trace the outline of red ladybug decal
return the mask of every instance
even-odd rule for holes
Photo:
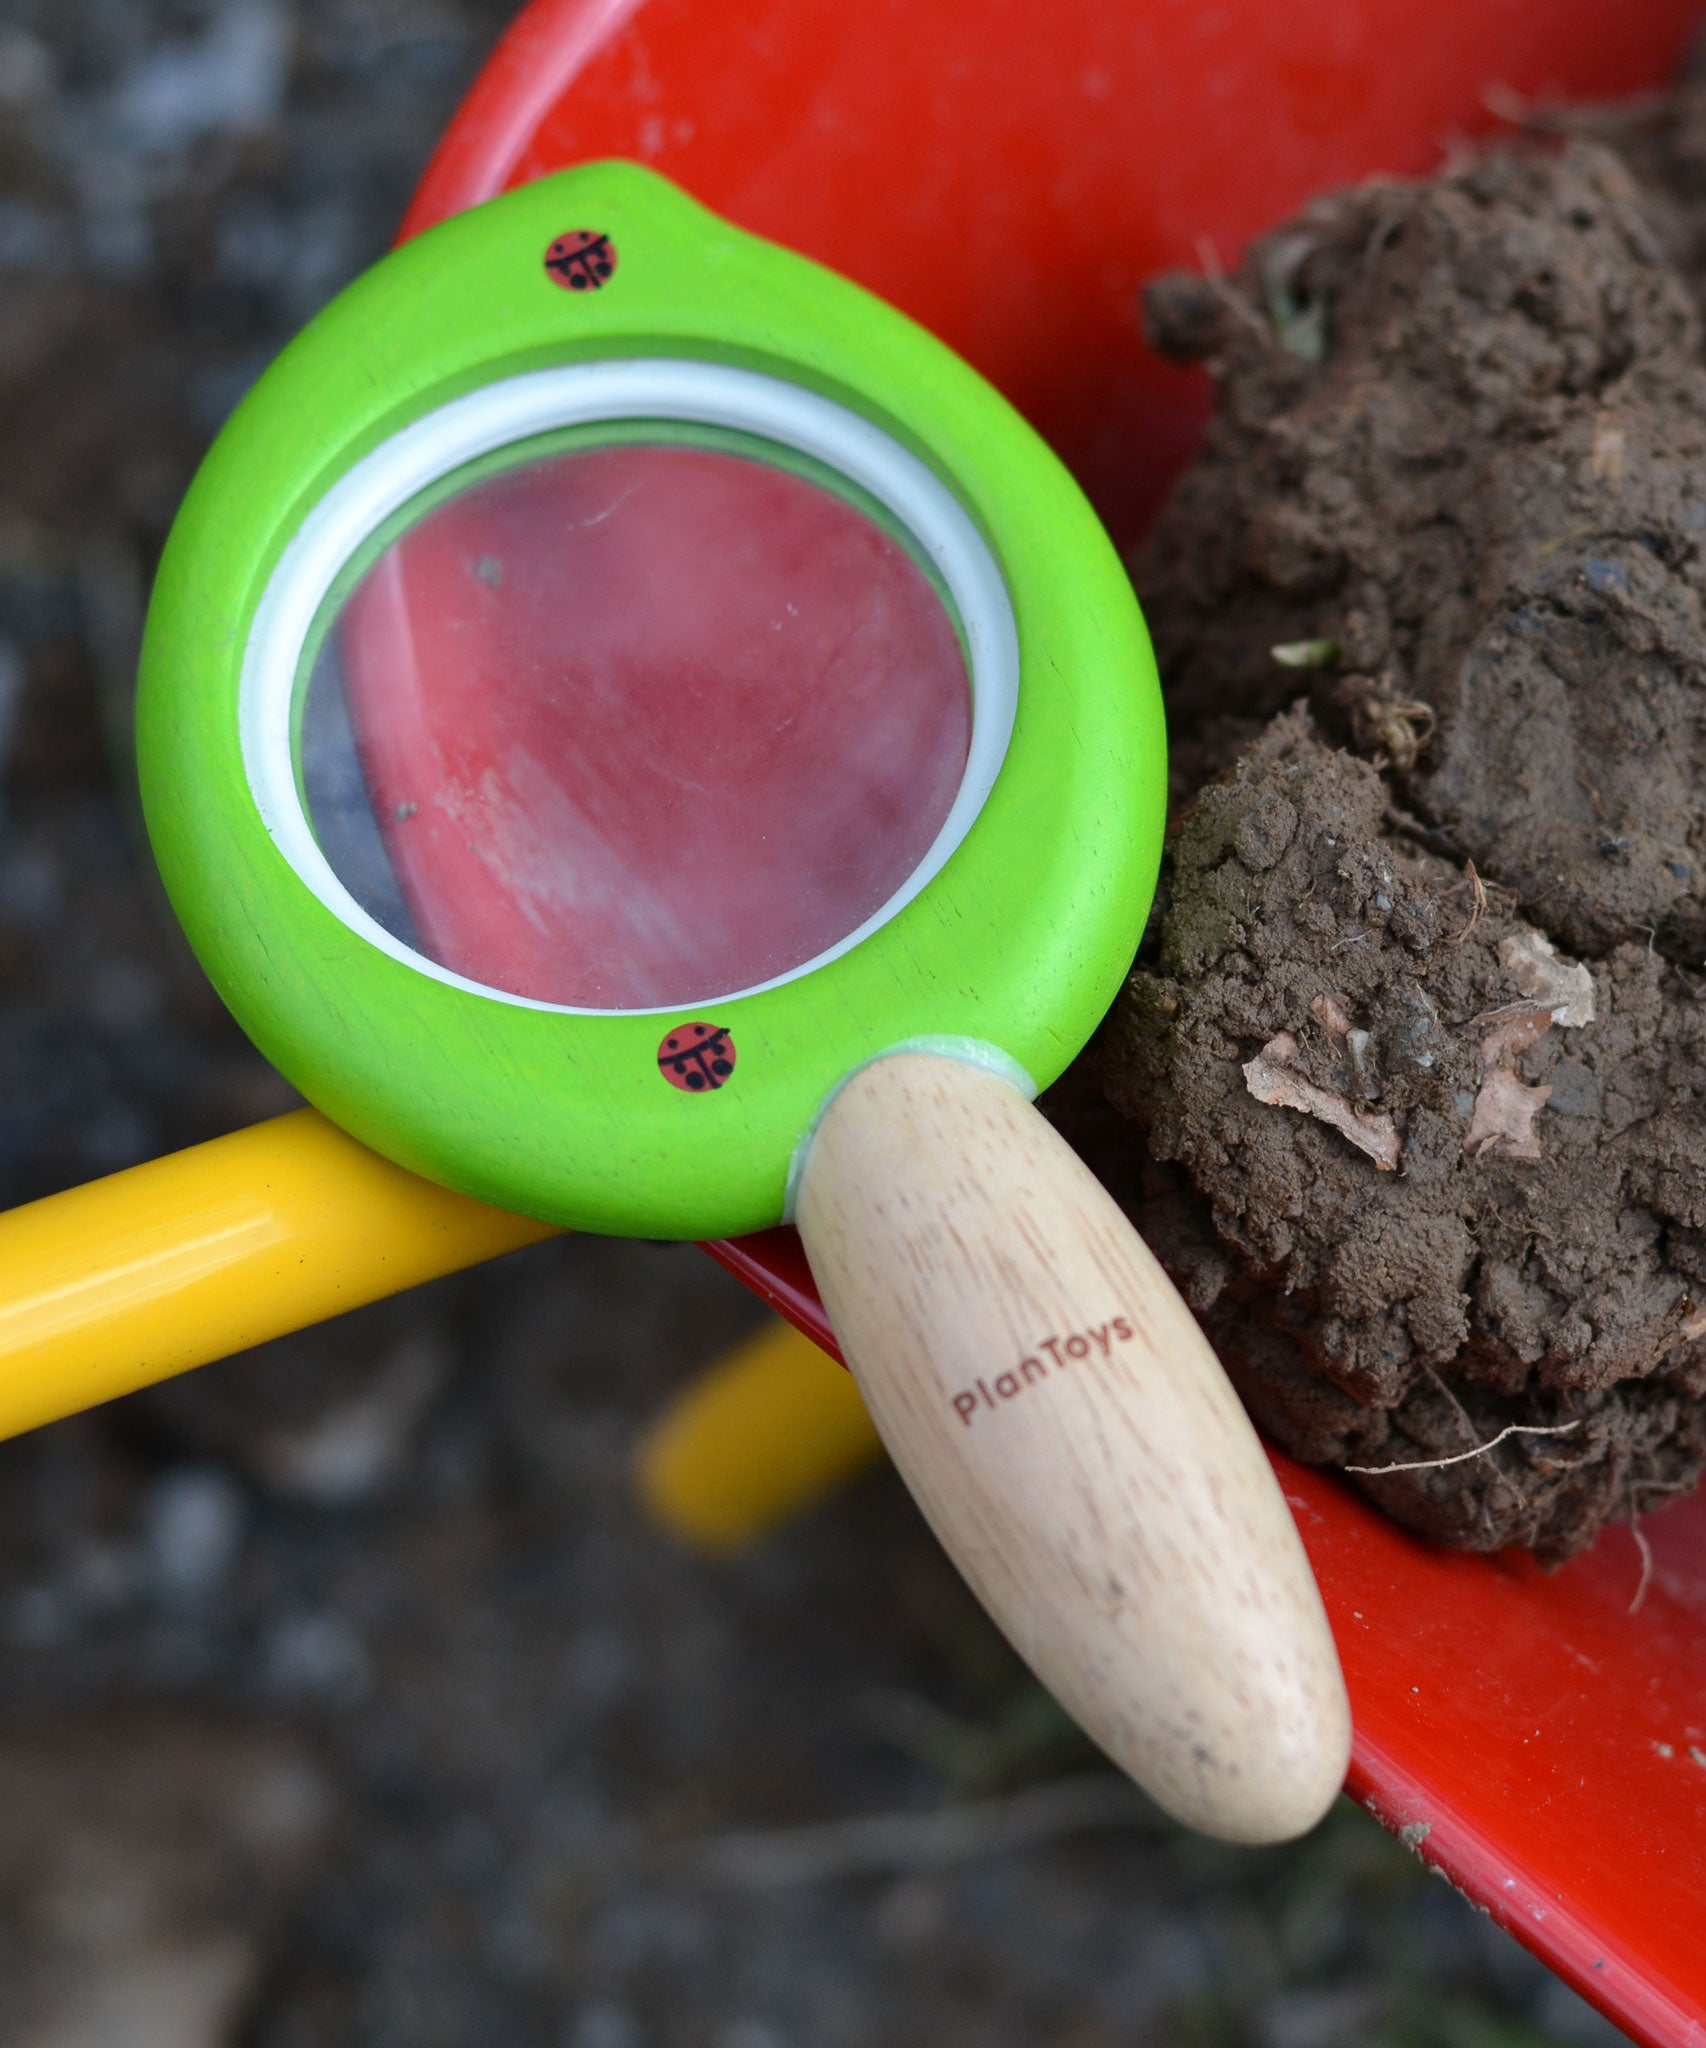
[[[703,1021],[676,1026],[667,1034],[658,1049],[658,1065],[663,1077],[675,1087],[689,1093],[709,1093],[722,1087],[732,1075],[737,1058],[734,1042],[726,1029]]]
[[[609,237],[595,230],[582,229],[564,232],[550,244],[542,260],[546,273],[559,287],[577,292],[596,291],[610,281],[617,263],[616,247]]]

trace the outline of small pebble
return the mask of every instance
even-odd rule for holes
[[[206,1601],[223,1589],[239,1560],[248,1519],[247,1503],[242,1487],[228,1471],[216,1466],[178,1466],[163,1473],[151,1486],[143,1508],[143,1537],[149,1581],[162,1604],[193,1607]]]

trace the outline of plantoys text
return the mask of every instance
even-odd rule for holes
[[[973,1387],[953,1394],[953,1407],[965,1426],[971,1427],[981,1407],[996,1408],[1001,1401],[1010,1400],[1035,1381],[1047,1377],[1051,1368],[1041,1355],[1030,1355],[1022,1358],[1016,1369],[997,1374],[992,1386],[980,1377]],[[1127,1317],[1121,1316],[1064,1337],[1045,1337],[1036,1348],[1037,1354],[1046,1353],[1055,1369],[1064,1369],[1068,1364],[1095,1354],[1106,1357],[1114,1344],[1130,1342],[1135,1333]]]

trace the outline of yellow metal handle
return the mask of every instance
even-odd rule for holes
[[[311,1110],[302,1110],[0,1215],[0,1438],[8,1437],[390,1294],[556,1234],[554,1227],[453,1194],[379,1157]]]
[[[641,1499],[655,1519],[683,1541],[711,1554],[732,1553],[752,1546],[880,1457],[883,1447],[851,1377],[799,1331],[776,1319],[722,1356],[677,1396],[637,1449],[636,1473]]]

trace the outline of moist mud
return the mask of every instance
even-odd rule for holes
[[[1063,1099],[1063,1117],[1156,1238],[1264,1427],[1310,1462],[1407,1468],[1357,1481],[1396,1517],[1447,1543],[1568,1556],[1602,1525],[1688,1489],[1706,1458],[1706,354],[1697,293],[1706,241],[1706,127],[1688,90],[1633,117],[1585,116],[1566,140],[1522,141],[1424,184],[1375,183],[1324,200],[1254,246],[1236,277],[1164,279],[1148,296],[1157,344],[1214,372],[1219,405],[1205,446],[1133,567],[1168,687],[1177,803],[1157,911],[1129,986]]]

